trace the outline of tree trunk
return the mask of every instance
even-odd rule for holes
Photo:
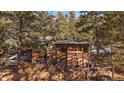
[[[45,49],[44,61],[45,63],[46,69],[48,69],[47,57],[47,49]]]
[[[20,15],[19,20],[19,44],[18,48],[17,52],[18,50],[17,59],[17,63],[20,64],[21,60],[22,47],[22,35],[23,23],[23,19]]]
[[[22,49],[18,48],[17,53],[17,63],[20,64],[21,60],[21,50]]]

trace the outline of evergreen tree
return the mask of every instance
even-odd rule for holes
[[[55,27],[55,31],[57,32],[56,37],[56,38],[63,39],[67,39],[68,38],[68,34],[67,29],[68,31],[68,24],[67,26],[68,22],[67,24],[67,18],[64,14],[63,12],[58,12],[58,14],[56,18]]]
[[[73,40],[77,40],[79,35],[77,31],[77,27],[75,25],[77,21],[77,19],[75,15],[75,12],[74,11],[70,11],[69,13],[68,11],[68,21],[67,19],[68,23],[68,28],[69,38]]]

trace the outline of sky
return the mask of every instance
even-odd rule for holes
[[[57,13],[60,11],[49,11],[50,14],[57,15]],[[76,16],[78,17],[80,15],[79,11],[75,11]],[[68,11],[62,11],[66,14]]]

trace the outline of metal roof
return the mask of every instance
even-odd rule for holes
[[[67,40],[58,40],[53,43],[55,44],[66,44],[64,45],[69,44],[76,44],[74,45],[79,44],[92,44],[90,42],[86,41],[79,41]]]

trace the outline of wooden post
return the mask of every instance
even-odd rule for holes
[[[56,63],[58,63],[57,58],[57,45],[55,48],[55,53],[56,59]]]
[[[84,65],[82,71],[84,75],[83,79],[84,81],[86,76],[85,76]]]
[[[46,66],[48,70],[48,61],[47,63],[48,59],[47,58],[48,58],[47,54],[48,56],[47,51],[47,50],[46,48]]]
[[[114,63],[112,63],[112,43],[111,46],[111,57],[112,69],[112,80],[114,80],[114,72],[115,74],[114,67]]]
[[[89,73],[90,69],[89,64],[90,66],[89,62],[91,61],[90,57],[91,53],[90,52],[91,48],[90,50],[91,46],[89,44],[88,51],[88,58],[89,56],[88,60],[87,73],[87,80],[89,80]]]
[[[87,71],[87,80],[89,80],[89,64],[88,62]]]
[[[114,69],[114,65],[112,65],[112,80],[114,80],[114,76],[115,70]]]
[[[82,56],[80,57],[82,57],[82,61],[83,65],[82,68],[82,72],[84,75],[83,81],[84,79],[85,81],[85,76],[86,78],[84,67],[85,69],[83,58],[83,48],[81,47]]]
[[[45,53],[44,58],[46,69],[48,69],[47,57],[47,49],[45,47]]]
[[[65,71],[67,71],[68,67],[67,57],[67,53],[68,47],[66,45],[66,55],[65,66]]]

